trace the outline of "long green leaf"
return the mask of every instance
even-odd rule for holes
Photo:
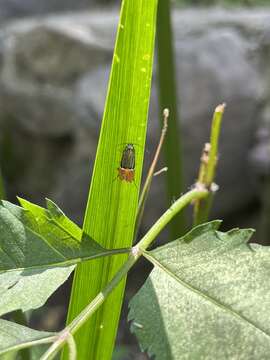
[[[51,342],[54,336],[54,333],[45,332],[41,331],[34,330],[24,326],[16,324],[9,321],[0,319],[0,353],[1,359],[4,358],[4,354],[11,352],[18,351],[18,350]]]
[[[169,169],[166,173],[168,202],[169,206],[174,199],[178,198],[183,191],[184,185],[184,179],[182,165],[183,161],[181,151],[181,130],[179,124],[179,106],[177,94],[176,73],[174,60],[173,35],[171,23],[170,6],[171,0],[160,0],[158,4],[157,29],[157,52],[159,95],[160,114],[164,108],[169,108],[170,112],[168,131],[165,142],[164,147],[166,165]],[[170,225],[170,231],[173,239],[183,234],[186,227],[185,212],[180,212]]]
[[[138,337],[142,348],[147,350],[149,354],[154,354],[156,360],[189,359],[251,359],[270,359],[270,325],[269,321],[270,311],[270,248],[247,243],[253,231],[249,229],[245,230],[236,229],[225,233],[217,231],[220,222],[211,222],[194,228],[191,232],[181,239],[146,254],[146,256],[155,266],[149,278],[143,287],[131,302],[131,307],[129,318],[134,320],[132,328]]]
[[[2,175],[2,172],[0,168],[0,199],[6,198],[5,197],[5,192],[4,183]]]
[[[128,247],[132,244],[138,199],[138,190],[140,183],[143,158],[143,151],[145,142],[152,70],[157,0],[137,0],[135,1],[123,1],[122,6],[107,98],[91,185],[83,229],[90,236],[106,247],[111,248]],[[102,307],[79,332],[77,338],[79,359],[98,359],[107,360],[111,358],[122,302],[125,281],[122,281],[106,301]],[[95,261],[78,267],[76,271],[69,311],[68,321],[72,320],[94,297],[112,277],[125,260],[126,256]],[[118,176],[118,169],[120,165],[123,149],[128,142],[135,146],[135,177],[134,182],[127,182]],[[67,352],[63,358],[68,359]]]

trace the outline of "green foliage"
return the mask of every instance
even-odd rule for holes
[[[50,341],[54,335],[54,333],[45,332],[41,331],[37,331],[5,320],[0,320],[0,353],[1,359],[12,359],[12,353],[21,349],[46,343]],[[39,359],[38,357],[32,356],[31,359]],[[9,357],[4,357],[4,354],[6,354],[9,353]],[[35,354],[35,352],[32,353]]]
[[[68,267],[47,269],[41,267],[34,270],[18,270],[10,272],[0,272],[0,291],[1,295],[0,300],[0,316],[15,310],[20,309],[24,311],[41,307],[56,290],[60,286],[67,280],[74,268],[72,265]]]
[[[74,357],[77,345],[78,359],[105,360],[111,359],[118,323],[127,273],[142,255],[155,266],[145,284],[131,302],[129,317],[142,348],[157,359],[175,360],[205,358],[210,359],[268,359],[270,355],[269,305],[270,301],[270,248],[247,243],[253,230],[233,230],[225,234],[218,231],[219,221],[199,225],[182,238],[151,251],[146,251],[160,232],[179,211],[192,202],[199,205],[209,195],[215,172],[218,130],[213,148],[211,170],[203,186],[197,186],[175,201],[130,252],[134,234],[145,140],[152,71],[157,0],[147,0],[127,1],[123,0],[107,98],[84,223],[82,230],[64,215],[52,201],[48,200],[46,209],[19,198],[21,208],[3,200],[0,205],[0,316],[17,309],[24,311],[40,307],[48,298],[68,277],[77,263],[89,260],[87,264],[80,264],[76,272],[69,311],[67,327],[58,333],[41,332],[4,320],[0,320],[0,355],[3,360],[15,359],[17,350],[31,348],[31,360],[52,360],[68,340],[70,352],[63,352],[63,360]],[[172,72],[161,81],[161,102],[165,107],[170,104],[175,122],[169,135],[167,164],[172,171],[169,191],[174,195],[181,187],[180,160],[174,156],[178,151],[177,113],[175,92],[167,91],[174,88],[173,62],[169,18],[169,2],[164,0],[160,18],[165,14],[164,22],[160,22],[159,44],[160,70],[169,67]],[[123,164],[135,171],[135,182],[129,182],[119,176],[122,155],[127,143],[131,144],[129,158],[124,157]],[[49,347],[41,358],[42,346]],[[76,333],[76,345],[72,338]],[[213,2],[200,0],[204,4]],[[177,225],[173,230],[179,233]],[[123,254],[117,257],[107,255]]]
[[[109,248],[130,247],[133,240],[143,159],[143,153],[145,141],[152,72],[157,0],[137,0],[135,1],[123,1],[122,5],[108,91],[102,125],[91,184],[83,228],[84,232],[103,246]],[[78,359],[107,360],[111,358],[122,302],[125,283],[125,278],[116,288],[100,309],[93,315],[88,323],[80,330],[75,338],[78,345]],[[94,261],[88,264],[79,265],[76,269],[69,310],[68,322],[75,318],[82,309],[100,292],[126,260],[126,256],[111,258]],[[130,183],[117,177],[123,151],[127,143],[133,144],[136,152],[135,167],[135,181]],[[67,351],[62,359],[68,359]]]
[[[48,298],[68,277],[75,267],[70,264],[75,264],[81,261],[115,253],[115,251],[106,250],[94,241],[84,236],[81,242],[82,233],[81,229],[65,216],[59,208],[51,201],[47,199],[47,210],[24,200],[20,199],[23,208],[2,200],[0,206],[0,294],[0,315],[20,308],[24,311],[42,306]],[[30,297],[29,294],[36,294]]]
[[[215,221],[196,227],[184,237],[169,244],[147,253],[146,256],[155,266],[150,276],[142,288],[131,302],[130,307],[129,320],[133,319],[132,329],[136,334],[143,349],[156,356],[155,359],[194,359],[198,358],[217,359],[269,359],[270,353],[270,328],[269,321],[270,311],[269,307],[270,299],[270,248],[247,243],[253,231],[249,229],[245,230],[234,229],[226,233],[217,231],[220,221]]]
[[[21,202],[24,208],[12,204],[6,201],[2,201],[0,208],[0,221],[1,231],[0,238],[1,242],[0,263],[0,271],[30,269],[60,265],[65,266],[71,265],[81,261],[82,258],[91,259],[110,254],[111,252],[107,251],[93,240],[86,236],[82,236],[81,229],[71,222],[53,202],[47,199],[47,210],[21,199]]]
[[[183,192],[184,186],[184,182],[182,165],[181,142],[181,129],[179,125],[179,106],[177,93],[176,77],[174,60],[173,37],[171,24],[170,9],[170,0],[163,0],[158,2],[157,31],[157,52],[159,101],[160,113],[162,113],[164,108],[168,108],[170,112],[168,131],[165,142],[164,147],[165,162],[168,169],[166,173],[166,178],[168,205],[178,197]],[[185,232],[186,226],[184,212],[178,214],[174,220],[170,223],[171,240]]]

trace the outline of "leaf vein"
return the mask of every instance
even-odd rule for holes
[[[241,314],[216,300],[210,296],[204,293],[199,290],[178,277],[169,269],[158,261],[156,258],[152,257],[149,253],[144,251],[143,254],[144,257],[149,260],[152,264],[157,266],[164,271],[170,276],[184,287],[193,292],[197,295],[203,298],[209,302],[213,305],[218,307],[224,311],[235,317],[239,320],[253,327],[262,333],[270,339],[270,334],[267,333],[267,332],[260,328],[254,323]]]

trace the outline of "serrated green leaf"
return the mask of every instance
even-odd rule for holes
[[[0,316],[1,316],[12,311],[20,309],[24,311],[41,307],[47,300],[57,289],[60,286],[67,280],[74,268],[74,266],[67,267],[60,267],[47,269],[45,268],[40,268],[29,270],[20,270],[0,273]]]
[[[16,271],[20,269],[28,270],[38,268],[73,265],[83,260],[87,260],[118,253],[118,250],[108,250],[104,248],[88,236],[82,236],[82,231],[64,215],[58,207],[50,201],[47,202],[49,209],[45,209],[21,199],[24,208],[15,205],[6,201],[2,201],[0,205],[0,271],[14,270]]]
[[[78,226],[68,218],[65,215],[59,207],[50,199],[46,199],[46,203],[47,209],[43,208],[24,199],[18,198],[21,205],[24,209],[29,210],[34,217],[39,226],[40,230],[44,228],[46,234],[46,227],[49,220],[53,223],[58,225],[58,227],[63,229],[69,233],[74,239],[80,240],[82,235],[82,229]]]
[[[118,252],[104,249],[93,240],[86,236],[82,236],[82,230],[64,215],[60,209],[51,201],[47,199],[47,210],[20,198],[23,208],[2,200],[0,205],[0,315],[19,309],[24,311],[37,308],[43,305],[51,294],[66,280],[74,269],[74,264],[86,260],[112,254]]]
[[[17,351],[21,349],[42,344],[51,342],[55,334],[53,333],[38,331],[9,321],[0,319],[0,351],[1,359],[6,353]]]
[[[238,359],[270,359],[270,353],[270,248],[247,243],[253,231],[249,229],[245,230],[235,229],[226,233],[217,231],[218,222],[212,222],[196,227],[184,237],[169,244],[147,253],[146,256],[155,266],[146,283],[130,303],[129,319],[133,320],[132,329],[136,334],[143,349],[154,355],[156,360],[185,359]]]

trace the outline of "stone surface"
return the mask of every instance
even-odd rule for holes
[[[80,222],[83,214],[104,104],[118,16],[117,11],[105,10],[28,19],[12,22],[0,28],[0,121],[7,137],[1,132],[2,153],[9,155],[10,163],[17,161],[21,166],[16,169],[2,164],[9,180],[10,194],[22,194],[28,198],[37,201],[47,196],[58,202],[69,215]],[[222,216],[245,207],[258,193],[254,180],[258,174],[251,150],[260,144],[259,129],[269,123],[270,75],[269,69],[270,57],[270,10],[235,11],[207,10],[184,10],[174,12],[174,34],[176,54],[177,80],[181,110],[185,171],[187,188],[195,182],[202,145],[208,140],[212,113],[216,104],[227,102],[220,148],[220,164],[217,181],[220,187],[215,207],[215,216]],[[144,223],[145,229],[157,218],[166,207],[161,194],[163,179],[161,175],[154,182]],[[151,108],[149,119],[148,147],[151,152],[158,139],[159,131],[156,78],[154,74]],[[9,154],[6,137],[13,146],[13,152]],[[146,153],[146,164],[153,156]]]
[[[95,18],[82,15],[50,17],[42,19],[25,20],[13,23],[3,28],[0,35],[2,64],[1,73],[0,105],[2,110],[2,116],[14,117],[29,131],[38,135],[47,134],[62,135],[73,131],[81,117],[89,116],[89,113],[85,114],[85,109],[80,109],[80,98],[76,94],[77,83],[87,74],[93,72],[101,64],[108,64],[111,60],[111,54],[113,47],[114,31],[112,30],[117,18],[116,14],[108,17],[106,26],[102,26],[101,18]],[[113,22],[109,30],[108,25]]]
[[[267,104],[264,109],[262,116],[262,121],[261,125],[257,130],[254,143],[255,143],[249,155],[249,160],[253,170],[260,177],[270,177],[270,104]]]
[[[43,15],[48,13],[52,13],[60,11],[69,11],[83,9],[88,9],[97,2],[94,0],[45,0],[0,0],[0,18],[4,20],[12,18],[16,18],[37,15]]]

